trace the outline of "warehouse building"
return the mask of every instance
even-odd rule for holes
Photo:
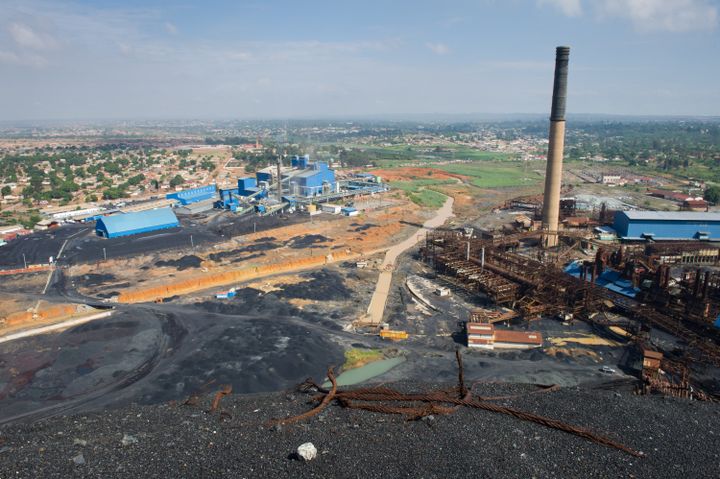
[[[626,240],[715,240],[720,239],[720,212],[665,212],[643,211],[619,211],[615,213],[613,227],[619,237]]]
[[[197,202],[209,200],[217,198],[217,190],[216,185],[211,185],[195,188],[166,194],[166,199],[172,199],[177,200],[184,206]]]
[[[99,218],[96,223],[96,235],[107,238],[112,238],[138,234],[159,230],[177,227],[179,226],[179,222],[174,212],[169,208],[161,208],[163,209],[150,210],[125,214],[121,214]]]
[[[543,338],[541,333],[535,332],[504,330],[496,329],[493,324],[469,322],[466,324],[467,340],[468,347],[474,348],[491,350],[496,349],[528,349],[539,348],[543,346]]]
[[[318,162],[306,165],[305,157],[301,157],[300,166],[307,165],[307,168],[300,172],[293,175],[289,184],[291,194],[298,196],[310,197],[334,192],[337,188],[337,184],[334,171],[330,169],[326,162]]]

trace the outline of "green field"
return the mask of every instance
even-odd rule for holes
[[[530,186],[537,184],[543,179],[534,169],[530,164],[517,163],[513,164],[492,162],[481,162],[483,163],[469,164],[440,165],[436,167],[450,173],[464,175],[470,177],[470,183],[476,187],[487,188]]]
[[[444,204],[447,199],[447,196],[443,194],[433,190],[426,189],[416,193],[412,193],[408,195],[409,199],[420,206],[435,208],[440,208]]]
[[[362,147],[369,160],[382,168],[398,167],[410,164],[426,163],[421,166],[429,166],[435,163],[455,160],[478,161],[508,161],[514,159],[516,155],[508,153],[483,151],[465,147],[441,145],[423,147],[402,145],[379,147]]]
[[[425,179],[424,178],[407,181],[397,181],[388,183],[392,188],[404,191],[410,200],[420,206],[434,208],[438,208],[443,205],[447,198],[447,196],[432,189],[430,187],[457,183],[453,180]]]
[[[444,180],[427,178],[420,178],[422,179],[417,179],[405,181],[393,181],[388,184],[394,189],[399,189],[407,193],[416,193],[426,187],[453,184],[457,181],[445,179]]]

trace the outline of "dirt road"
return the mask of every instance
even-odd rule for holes
[[[360,320],[360,324],[378,325],[382,320],[392,279],[392,275],[396,261],[399,255],[411,248],[424,238],[429,229],[438,227],[444,224],[453,214],[453,198],[449,196],[443,206],[439,209],[434,217],[424,223],[422,228],[418,229],[415,233],[402,242],[390,248],[387,252],[381,267],[381,272],[378,281],[365,317]]]
[[[4,336],[0,336],[0,343],[2,343],[28,337],[66,329],[98,319],[108,317],[113,314],[113,310],[100,313],[67,320],[62,322],[40,327],[11,334]]]

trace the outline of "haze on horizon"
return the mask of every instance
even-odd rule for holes
[[[143,0],[4,0],[0,14],[1,122],[35,119],[138,118],[246,118],[343,117],[408,114],[541,113],[549,112],[555,45],[572,46],[568,112],[628,115],[720,115],[720,69],[719,0],[468,0],[367,1],[359,3],[328,1],[245,1],[215,0],[202,2]]]

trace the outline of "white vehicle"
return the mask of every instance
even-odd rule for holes
[[[600,368],[601,372],[608,374],[613,374],[617,371],[616,370],[607,366],[603,366]]]

